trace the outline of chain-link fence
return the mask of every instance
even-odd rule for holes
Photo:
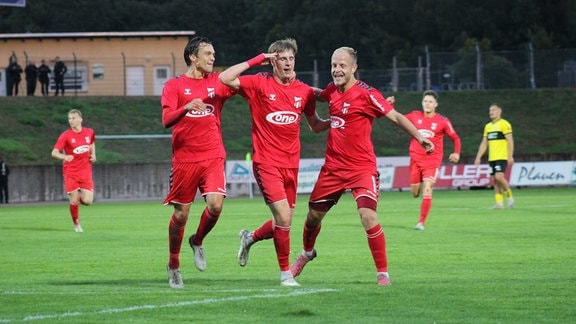
[[[473,51],[451,52],[424,52],[414,67],[396,67],[393,59],[392,69],[382,70],[358,69],[357,78],[385,92],[410,91],[422,91],[426,89],[434,89],[440,91],[497,89],[525,89],[548,88],[563,88],[576,87],[576,49],[540,50],[532,50],[529,45],[526,50],[516,51],[482,51],[478,48]],[[323,88],[331,80],[330,71],[321,69],[317,71],[306,71],[297,73],[299,78],[306,83]]]

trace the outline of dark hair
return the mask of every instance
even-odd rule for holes
[[[432,90],[427,90],[423,93],[423,97],[427,96],[431,96],[435,98],[436,101],[438,101],[438,96],[437,92],[436,92]]]
[[[208,38],[200,36],[197,36],[191,39],[190,39],[186,46],[184,50],[184,59],[187,66],[191,66],[192,62],[190,58],[190,55],[195,55],[197,57],[200,46],[200,44],[208,44],[212,45],[212,43]]]

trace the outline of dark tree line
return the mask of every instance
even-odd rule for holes
[[[356,0],[214,0],[210,1],[178,0],[159,1],[153,0],[51,0],[47,1],[28,1],[26,8],[0,7],[0,33],[26,33],[193,30],[212,39],[215,43],[218,65],[229,65],[248,58],[260,51],[265,51],[269,43],[279,38],[292,37],[297,38],[300,48],[298,64],[300,69],[310,69],[313,57],[326,66],[333,48],[350,45],[358,50],[362,68],[390,68],[392,55],[397,57],[399,66],[413,66],[426,44],[431,51],[457,51],[473,44],[480,44],[484,50],[516,50],[530,43],[537,49],[572,48],[576,41],[576,0]]]

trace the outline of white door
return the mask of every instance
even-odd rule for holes
[[[128,66],[126,69],[126,96],[144,96],[144,66]]]
[[[7,87],[6,80],[6,76],[5,69],[0,69],[0,96],[6,96],[7,93],[6,88]]]
[[[170,70],[170,66],[155,66],[154,69],[153,74],[154,72],[153,79],[153,95],[157,96],[161,96],[163,88],[165,83],[168,81],[171,76]]]

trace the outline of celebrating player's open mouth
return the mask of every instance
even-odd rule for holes
[[[344,73],[333,73],[332,75],[334,84],[337,85],[341,85],[345,83],[346,81],[344,77],[345,77]]]

